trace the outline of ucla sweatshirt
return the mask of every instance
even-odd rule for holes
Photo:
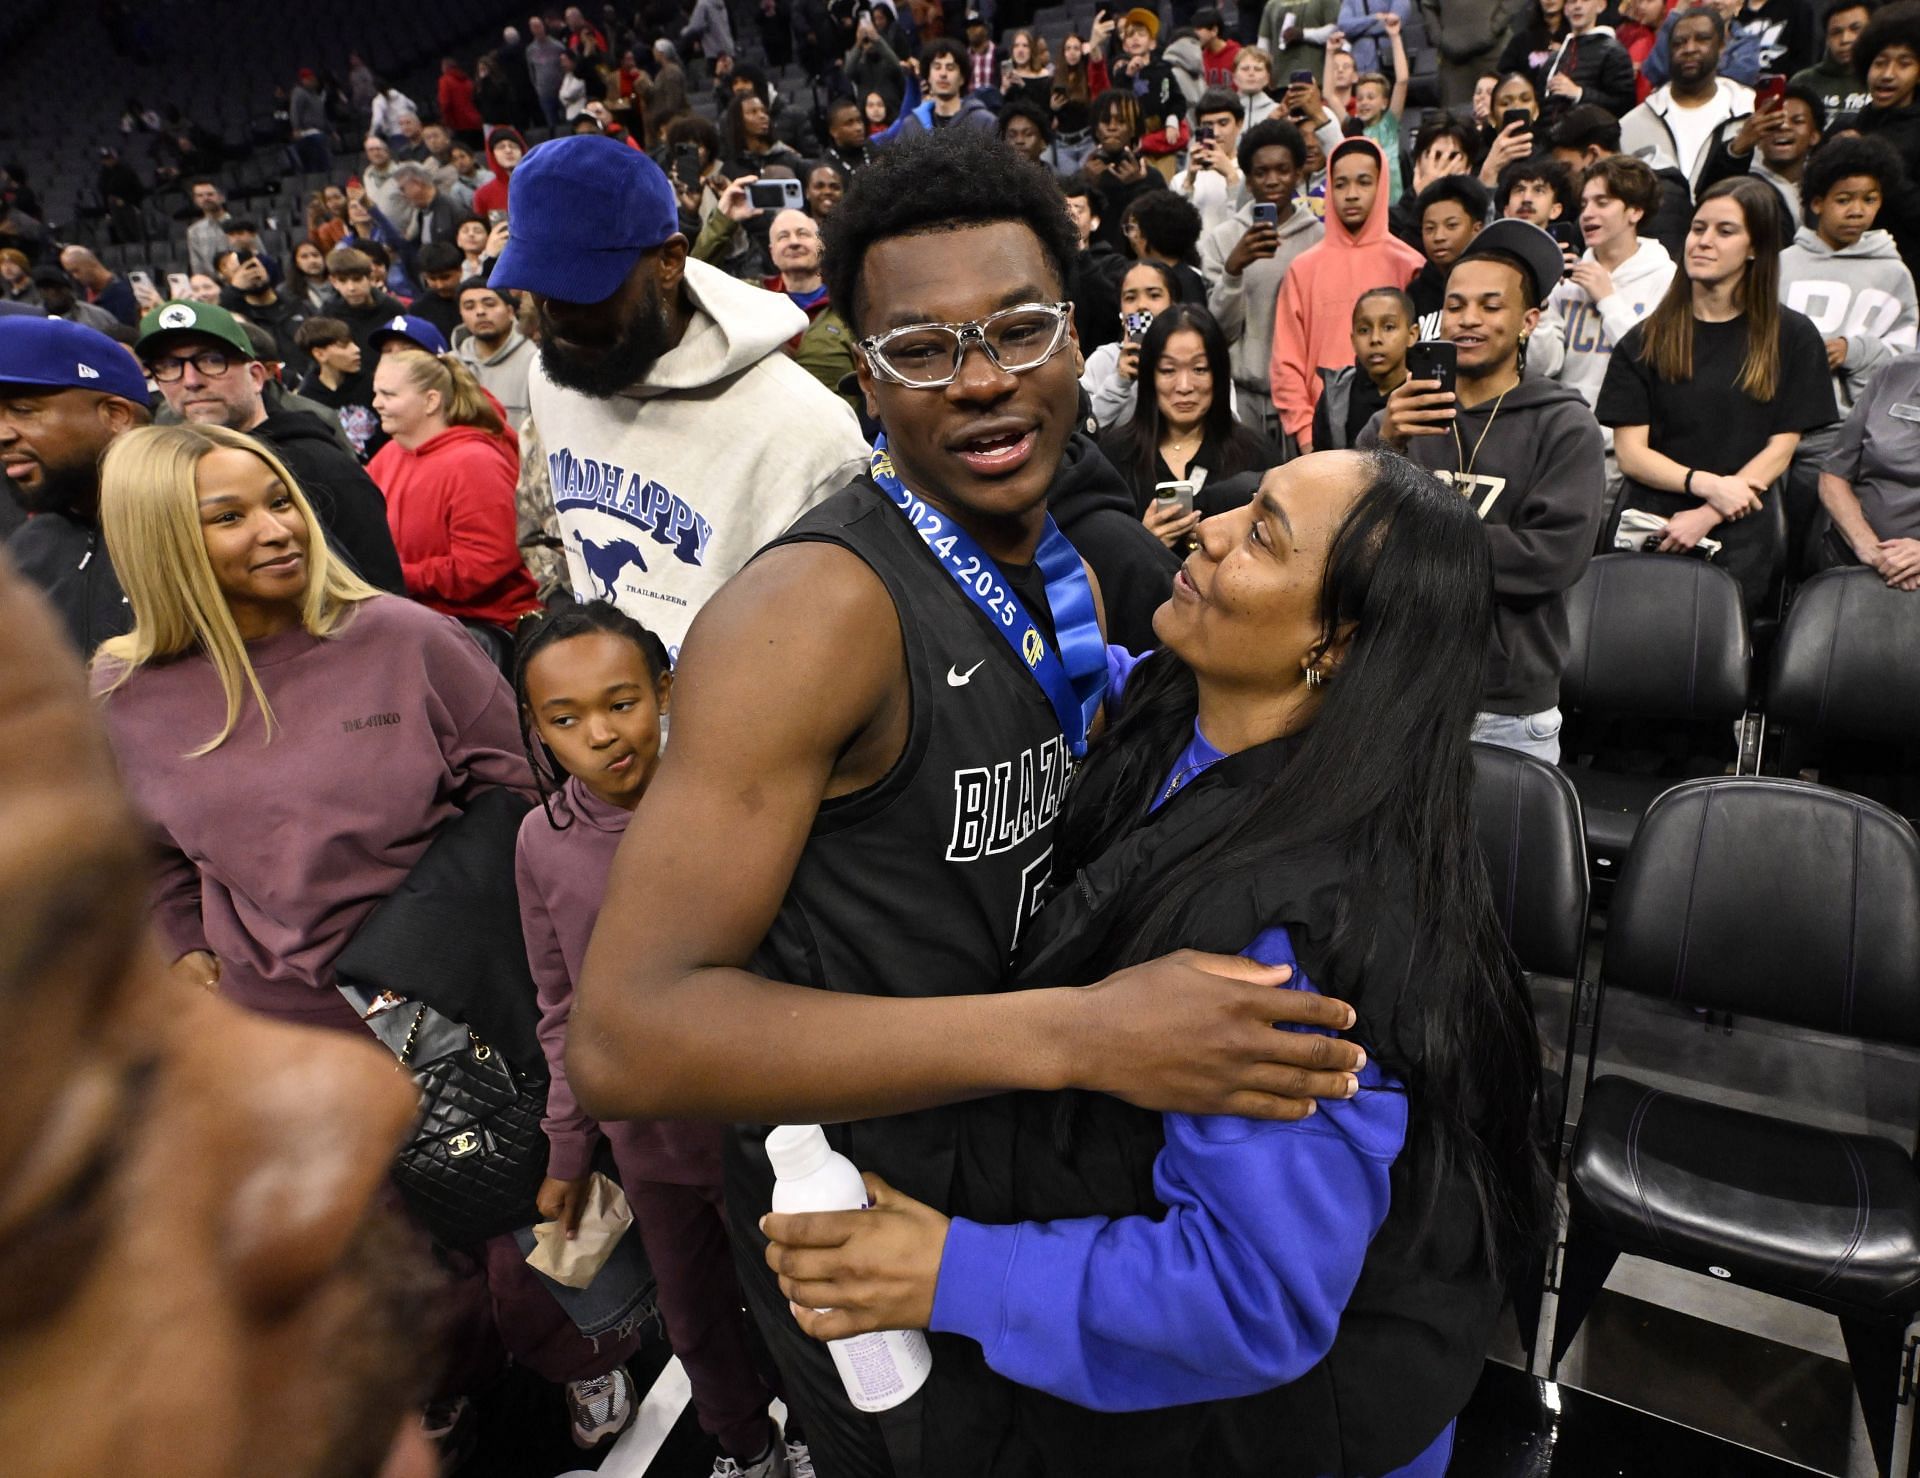
[[[334,989],[333,962],[368,914],[405,878],[441,826],[481,790],[504,785],[532,795],[511,691],[475,641],[453,620],[403,598],[383,594],[360,604],[332,637],[316,638],[298,629],[248,644],[248,654],[271,706],[274,724],[270,737],[251,696],[244,700],[234,734],[207,755],[187,754],[220,731],[226,704],[213,664],[199,652],[144,666],[103,700],[109,738],[134,805],[153,828],[161,857],[152,913],[172,956],[208,949],[221,961],[221,993],[268,1015],[338,1021],[344,1004]],[[92,676],[98,693],[116,670],[102,661]]]
[[[579,598],[607,598],[652,630],[676,653],[695,615],[721,584],[799,516],[865,469],[868,450],[851,407],[782,352],[787,341],[807,328],[806,315],[789,301],[690,259],[684,285],[694,310],[681,341],[658,360],[642,381],[603,401],[557,386],[536,363],[527,379],[531,411],[546,457],[572,584]]]
[[[1913,276],[1900,255],[1889,231],[1869,230],[1852,246],[1836,250],[1812,228],[1803,225],[1779,261],[1781,302],[1810,318],[1823,339],[1846,338],[1846,358],[1833,377],[1838,406],[1843,415],[1862,394],[1878,370],[1897,356],[1915,350],[1920,317]]]
[[[1640,241],[1635,253],[1610,274],[1613,292],[1598,301],[1569,277],[1554,288],[1537,327],[1527,343],[1527,373],[1552,378],[1579,391],[1590,408],[1596,405],[1615,346],[1633,326],[1652,312],[1666,292],[1677,267],[1662,243],[1649,238]],[[1602,427],[1606,445],[1611,445],[1611,432]],[[1584,259],[1594,259],[1590,249]]]

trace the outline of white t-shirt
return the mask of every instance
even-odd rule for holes
[[[1734,106],[1725,88],[1717,88],[1712,97],[1698,107],[1688,108],[1675,99],[1665,117],[1678,151],[1678,166],[1682,173],[1692,178],[1701,153],[1717,130],[1734,116]]]

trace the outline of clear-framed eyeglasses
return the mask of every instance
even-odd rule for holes
[[[1068,341],[1069,302],[1023,304],[998,311],[981,320],[958,324],[916,324],[858,341],[875,376],[912,388],[940,388],[956,380],[967,349],[978,345],[997,368],[1010,373],[1023,373],[1039,367],[1059,352]]]

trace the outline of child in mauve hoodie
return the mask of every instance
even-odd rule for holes
[[[720,1123],[636,1121],[598,1124],[581,1110],[570,1088],[564,1053],[573,996],[614,858],[659,758],[660,720],[670,698],[671,674],[661,639],[603,600],[551,615],[522,631],[516,681],[529,760],[542,784],[543,806],[528,814],[519,833],[516,868],[523,933],[540,1004],[539,1036],[550,1068],[547,1116],[550,1168],[537,1197],[543,1218],[577,1223],[599,1138],[605,1136],[658,1282],[659,1308],[673,1349],[688,1376],[699,1422],[747,1476],[787,1471],[767,1410],[771,1396],[751,1359],[743,1305],[723,1218]],[[544,781],[563,776],[558,792],[547,793]]]
[[[1404,288],[1424,264],[1423,254],[1392,236],[1388,223],[1389,201],[1382,150],[1373,140],[1361,137],[1344,140],[1330,156],[1324,239],[1294,260],[1283,279],[1276,308],[1270,382],[1283,431],[1305,451],[1311,449],[1311,423],[1321,387],[1320,371],[1352,365],[1351,320],[1353,305],[1364,292],[1377,287]]]

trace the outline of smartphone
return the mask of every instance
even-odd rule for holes
[[[1191,480],[1174,480],[1157,483],[1155,487],[1155,500],[1165,512],[1167,505],[1177,506],[1182,514],[1190,514],[1194,511],[1196,486]]]
[[[694,145],[682,145],[675,149],[672,162],[673,173],[686,188],[693,189],[699,184],[701,171],[699,149]]]
[[[1289,85],[1311,85],[1315,80],[1314,73],[1309,69],[1293,70],[1289,75]]]
[[[488,212],[487,221],[490,228],[495,227],[507,221],[508,217],[507,211],[503,209],[495,209]]]
[[[1583,243],[1577,222],[1562,219],[1553,221],[1548,226],[1549,233],[1563,248],[1576,254],[1583,250]]]
[[[1150,310],[1137,310],[1122,314],[1123,342],[1136,343],[1140,341],[1154,320],[1154,313]]]
[[[1784,74],[1774,73],[1763,73],[1759,75],[1756,91],[1756,110],[1784,100],[1788,79]]]
[[[171,272],[167,274],[168,294],[170,299],[178,300],[188,298],[191,291],[190,277],[187,273]]]
[[[1278,209],[1275,203],[1255,203],[1252,207],[1252,225],[1275,227],[1278,221]]]
[[[1514,107],[1503,110],[1501,117],[1501,131],[1517,125],[1530,131],[1532,126],[1532,115],[1523,107]]]
[[[803,187],[798,180],[778,179],[774,180],[757,180],[747,186],[749,201],[761,212],[803,208],[804,204]]]
[[[1196,129],[1195,137],[1197,142],[1204,143],[1211,143],[1216,135],[1212,125],[1199,125]]]
[[[1456,390],[1458,347],[1450,341],[1438,340],[1420,340],[1409,347],[1405,360],[1410,380],[1439,382],[1439,390],[1450,392]]]
[[[152,276],[147,270],[134,268],[127,270],[126,275],[128,282],[136,288],[144,288],[150,292],[157,292]]]

